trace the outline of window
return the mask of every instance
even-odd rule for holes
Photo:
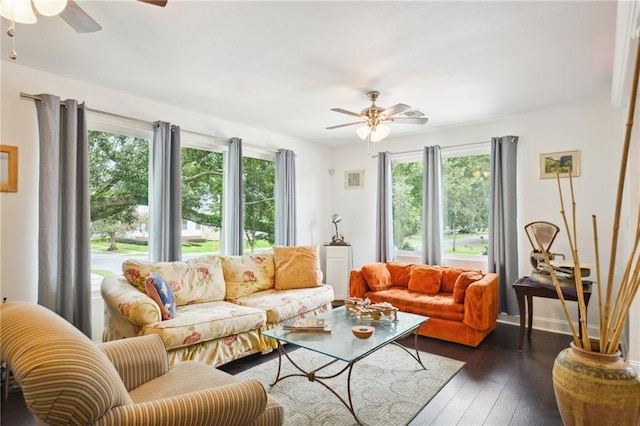
[[[490,181],[489,177],[490,163],[490,155],[477,149],[471,152],[459,152],[455,153],[447,152],[443,148],[443,208],[444,216],[443,251],[445,257],[472,256],[483,256],[487,255],[489,212],[489,197]],[[489,152],[487,147],[484,151]]]
[[[399,254],[419,256],[422,251],[422,221],[423,163],[422,158],[418,159],[409,157],[392,160],[392,209],[394,244],[395,251]]]
[[[250,253],[271,247],[274,243],[275,225],[275,203],[274,199],[275,167],[274,161],[249,157],[243,157],[244,188],[244,233],[245,247]]]
[[[148,256],[148,187],[149,165],[149,140],[137,137],[98,131],[88,131],[89,153],[90,211],[91,221],[91,266],[93,275],[98,282],[104,276],[120,273],[123,257]]]
[[[187,259],[207,254],[220,253],[220,235],[222,216],[223,177],[223,153],[195,147],[182,147],[181,152],[182,176],[182,219],[186,225],[183,229],[182,236],[183,240],[182,251],[182,258]]]
[[[445,258],[478,257],[486,255],[488,242],[489,195],[490,181],[489,176],[490,164],[489,145],[482,144],[458,148],[442,148],[443,166],[442,188],[443,206],[443,253]],[[422,151],[399,155],[394,155],[392,162],[392,209],[394,244],[396,258],[420,257],[422,252],[422,212],[423,170]]]

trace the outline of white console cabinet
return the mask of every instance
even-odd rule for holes
[[[352,265],[351,246],[339,246],[325,245],[326,253],[326,275],[325,280],[326,284],[332,285],[334,289],[334,299],[343,299],[349,296],[349,276]]]

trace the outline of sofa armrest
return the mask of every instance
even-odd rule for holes
[[[349,291],[349,296],[361,298],[365,297],[366,292],[370,291],[363,274],[361,268],[351,270],[350,274]]]
[[[463,323],[472,328],[478,330],[487,330],[496,326],[498,315],[498,294],[499,276],[494,273],[487,273],[482,279],[470,284],[465,293]]]
[[[128,282],[123,275],[113,275],[103,279],[101,286],[101,294],[105,303],[113,308],[112,311],[117,312],[128,321],[135,325],[142,326],[153,324],[162,320],[162,315],[159,307],[153,299],[140,291]]]
[[[265,410],[267,402],[267,394],[262,384],[255,380],[244,381],[157,400],[119,406],[108,411],[94,424],[102,425],[126,424],[130,426],[157,425],[209,425],[242,426],[250,424]]]
[[[98,344],[97,346],[104,352],[115,367],[123,381],[128,391],[132,390],[141,385],[164,374],[169,370],[167,353],[162,339],[159,335],[153,334],[152,335],[123,339]]]

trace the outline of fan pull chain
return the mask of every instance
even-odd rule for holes
[[[17,53],[15,50],[15,5],[13,2],[11,5],[11,17],[10,26],[8,30],[7,31],[8,36],[12,38],[12,49],[9,55],[10,59],[15,60],[17,57]]]

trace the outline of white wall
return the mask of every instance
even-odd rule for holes
[[[378,145],[379,150],[398,152],[419,149],[424,146],[438,144],[443,147],[485,141],[495,136],[518,135],[518,212],[517,225],[522,231],[519,235],[519,275],[528,275],[531,270],[529,259],[531,248],[523,229],[527,223],[538,220],[546,220],[560,225],[561,232],[553,246],[553,252],[570,254],[560,212],[556,181],[552,179],[538,180],[538,154],[558,151],[581,150],[581,174],[574,181],[577,213],[578,247],[582,261],[594,261],[591,216],[597,215],[602,267],[606,268],[609,259],[613,214],[624,126],[624,112],[605,101],[588,105],[571,106],[528,113],[487,122],[445,129],[437,129],[425,135],[398,137],[393,135]],[[334,174],[332,206],[342,217],[341,230],[353,246],[355,268],[374,260],[377,161],[367,156],[365,143],[334,149],[333,158]],[[565,317],[558,301],[535,298],[534,307],[534,326],[554,331],[568,331]],[[360,190],[345,190],[343,186],[343,171],[364,169],[366,174],[366,187]],[[588,323],[595,326],[597,322],[596,297],[589,306]],[[628,235],[630,220],[624,219],[620,235]],[[571,311],[577,311],[575,303],[569,302]],[[636,312],[635,321],[640,322]],[[565,207],[570,211],[570,204]]]
[[[244,143],[273,149],[286,148],[296,151],[297,185],[300,190],[297,204],[298,214],[298,244],[322,244],[332,233],[330,197],[331,179],[327,172],[330,167],[331,149],[309,142],[218,119],[190,111],[117,92],[104,88],[42,72],[2,60],[1,122],[0,136],[2,144],[19,146],[19,191],[15,193],[0,193],[0,296],[13,300],[37,301],[38,169],[39,156],[36,111],[34,102],[20,99],[19,92],[32,94],[49,93],[86,102],[87,106],[93,109],[110,112],[151,122],[159,120],[167,121],[180,125],[182,129],[227,138],[234,136],[242,138]]]
[[[321,244],[329,240],[334,231],[330,219],[332,212],[341,214],[340,231],[353,246],[353,265],[357,267],[374,260],[377,160],[368,158],[365,144],[359,143],[333,150],[297,139],[264,131],[147,100],[2,61],[0,95],[0,139],[3,144],[19,146],[19,192],[0,194],[0,296],[13,300],[35,301],[37,297],[37,248],[38,146],[36,114],[33,102],[20,99],[19,93],[52,93],[64,98],[84,100],[89,107],[149,121],[163,120],[178,124],[184,129],[221,137],[239,136],[248,144],[272,148],[289,148],[297,152],[298,204],[298,243],[303,244]],[[418,149],[426,145],[449,146],[489,140],[492,136],[515,135],[520,136],[518,152],[518,229],[533,220],[548,220],[561,225],[555,181],[537,179],[538,155],[542,153],[577,149],[581,151],[581,176],[574,180],[578,212],[579,247],[583,260],[592,260],[591,213],[598,216],[601,245],[601,260],[607,262],[618,167],[623,136],[624,112],[604,103],[547,110],[449,129],[437,129],[425,135],[400,137],[393,134],[377,148],[394,152]],[[536,299],[534,326],[566,332],[564,316],[557,301]],[[344,171],[365,169],[365,185],[363,189],[344,190]],[[521,276],[529,273],[529,244],[522,232],[519,243]],[[630,347],[630,360],[640,360],[640,341],[632,335]],[[555,252],[569,253],[563,231],[553,248]],[[636,307],[630,322],[640,325],[640,307]],[[597,324],[593,302],[589,310],[589,324]],[[629,218],[623,221],[622,236],[629,233]],[[640,154],[635,150],[635,171],[640,164]],[[640,191],[635,185],[636,205]],[[634,134],[637,148],[637,128]]]

